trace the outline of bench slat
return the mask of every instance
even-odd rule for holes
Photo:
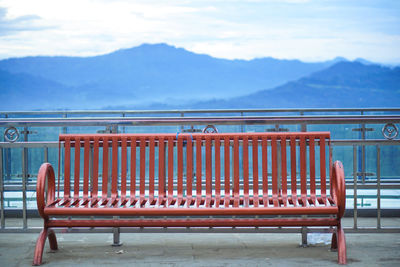
[[[225,207],[229,207],[230,195],[230,148],[230,143],[229,138],[227,135],[224,139],[224,203]]]
[[[220,155],[221,153],[220,139],[221,138],[217,137],[215,139],[215,193],[216,203],[216,207],[219,207],[220,203],[221,189],[221,159]]]
[[[291,194],[292,198],[297,199],[297,177],[296,158],[296,140],[294,136],[291,136],[290,139],[290,150],[291,170]],[[297,201],[293,202],[296,203]]]
[[[109,146],[108,137],[106,136],[102,138],[103,161],[102,181],[102,199],[106,199],[107,198],[108,188],[108,175],[109,169],[108,171],[109,159]]]
[[[243,182],[244,200],[245,200],[244,204],[247,208],[249,205],[249,160],[248,143],[248,139],[245,135],[243,138],[243,154],[242,158],[243,164]]]
[[[165,189],[166,191],[165,184],[165,145],[164,138],[161,137],[159,140],[159,186],[158,197],[159,195],[159,204],[163,204],[165,200]]]
[[[325,137],[320,137],[320,175],[321,191],[321,195],[324,202],[325,203],[326,203],[326,199],[325,201],[326,195],[326,162]]]
[[[74,141],[74,151],[75,149],[74,158],[74,198],[75,200],[79,198],[79,192],[80,174],[80,139],[78,136]]]
[[[211,137],[207,135],[206,139],[205,150],[205,165],[206,171],[205,169],[206,181],[206,207],[210,207],[211,203],[212,191],[212,154],[211,141]]]
[[[116,199],[118,195],[118,162],[119,158],[118,153],[118,139],[115,135],[112,139],[112,163],[112,167],[111,180],[112,178],[111,185],[111,197],[114,199]]]
[[[89,168],[90,160],[89,162],[90,156],[90,141],[88,137],[84,138],[84,171],[83,180],[84,178],[83,185],[83,199],[87,200],[88,199],[89,183]]]
[[[315,141],[314,136],[310,136],[309,143],[309,164],[310,184],[310,190],[311,200],[313,205],[316,205],[316,186],[315,167]]]
[[[141,137],[139,140],[140,142],[140,146],[139,144],[140,150],[140,178],[139,176],[140,184],[139,186],[140,190],[140,205],[144,205],[145,201],[145,185],[146,165],[146,142],[145,137]]]
[[[154,199],[155,177],[155,139],[154,137],[150,137],[149,146],[149,201],[151,204],[154,203]]]
[[[94,139],[93,148],[93,179],[91,195],[93,199],[98,197],[98,185],[99,165],[99,137],[95,137]]]
[[[197,204],[195,205],[199,206],[201,205],[202,191],[202,144],[201,137],[197,137],[196,140],[196,202]]]
[[[264,207],[267,207],[269,203],[268,190],[268,169],[267,144],[267,139],[266,137],[262,137],[262,169],[263,189],[263,203]]]
[[[68,136],[65,140],[65,148],[64,167],[64,198],[69,198],[70,194],[70,165],[71,161],[70,150],[71,150],[70,139]]]
[[[121,148],[121,197],[124,201],[126,197],[127,185],[127,137],[123,137],[122,139]]]
[[[131,137],[130,142],[131,140],[131,155],[130,162],[131,166],[130,177],[130,203],[136,203],[136,169],[137,165],[136,158],[136,150],[137,146],[136,139],[135,137]]]
[[[278,175],[277,173],[278,169],[277,162],[278,162],[277,155],[277,140],[276,136],[273,136],[271,139],[271,156],[272,164],[271,168],[272,176],[272,198],[274,207],[276,207],[279,205],[278,198]]]
[[[186,186],[187,192],[186,194],[188,199],[187,204],[188,206],[192,204],[192,193],[193,165],[193,144],[192,139],[191,137],[187,137],[186,142],[187,140],[187,152],[186,150],[187,156],[186,160],[187,166],[187,170],[186,175],[187,179]]]
[[[307,206],[307,199],[306,201],[307,193],[307,186],[306,167],[306,141],[304,136],[300,136],[300,172],[301,192],[301,202],[304,207]]]
[[[257,136],[253,136],[252,139],[252,150],[253,170],[253,195],[256,200],[255,205],[257,208],[258,206],[259,187],[258,182],[258,171],[259,173],[258,164],[258,138]]]
[[[284,206],[287,206],[287,165],[286,146],[286,136],[282,136],[281,139],[280,146],[281,144],[281,179],[283,202]]]
[[[239,197],[240,199],[239,190],[240,186],[239,181],[240,177],[239,176],[239,139],[236,135],[234,138],[233,151],[233,163],[234,167],[233,180],[234,182],[233,187],[233,191],[234,207],[238,207],[239,205]]]

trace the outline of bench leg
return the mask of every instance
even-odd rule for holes
[[[34,267],[42,264],[42,258],[44,247],[47,237],[48,237],[51,250],[57,250],[58,248],[56,237],[56,236],[53,230],[46,228],[44,228],[41,232],[37,240],[35,249],[34,254],[34,258],[33,263]]]
[[[308,247],[308,241],[307,237],[308,233],[307,227],[302,227],[301,231],[302,237],[302,245],[300,246],[304,247]]]
[[[117,247],[117,246],[121,246],[123,244],[120,241],[120,228],[116,227],[114,228],[113,229],[113,242],[112,246]]]
[[[336,251],[337,249],[337,238],[336,229],[335,229],[332,235],[331,246],[331,250],[332,250]]]
[[[342,229],[340,222],[339,225],[337,227],[337,232],[333,234],[332,244],[331,246],[332,248],[336,247],[337,248],[338,256],[338,263],[343,265],[348,263],[347,262],[346,243],[343,228]],[[334,242],[334,238],[336,236],[335,240]]]

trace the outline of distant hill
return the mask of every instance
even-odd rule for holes
[[[32,108],[39,109],[53,109],[67,100],[71,100],[70,94],[67,94],[65,98],[59,99],[59,92],[68,92],[69,88],[51,80],[22,73],[13,74],[6,71],[0,70],[0,98],[1,100],[0,109],[5,110],[9,110],[17,108],[20,109],[28,109]]]
[[[289,82],[273,89],[263,90],[258,92],[225,100],[214,100],[201,102],[191,105],[192,108],[211,108],[215,107],[224,108],[290,108],[311,107],[320,108],[329,107],[333,108],[346,107],[400,107],[400,67],[392,68],[384,67],[377,65],[365,65],[359,62],[340,62],[330,67],[295,81]]]
[[[280,60],[272,58],[263,58],[251,60],[230,60],[214,58],[210,56],[192,53],[181,48],[177,48],[164,44],[145,44],[134,48],[119,50],[109,54],[91,57],[30,57],[6,59],[0,61],[1,78],[0,83],[0,97],[11,100],[3,104],[0,109],[28,109],[61,108],[99,109],[105,106],[147,105],[156,102],[167,104],[179,104],[216,98],[221,99],[241,96],[256,92],[262,89],[272,88],[300,78],[329,67],[341,59],[318,63],[306,63],[296,60]]]

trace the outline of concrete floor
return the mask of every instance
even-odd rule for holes
[[[121,233],[122,247],[112,247],[112,234],[88,234],[66,233],[57,235],[59,249],[56,253],[50,252],[47,242],[43,258],[44,266],[114,266],[118,265],[153,266],[336,266],[337,253],[330,251],[330,234],[308,234],[310,246],[305,248],[300,247],[301,235],[297,234],[240,233],[228,234],[224,233],[220,234],[210,233],[205,234],[191,233],[142,233],[138,234],[128,233]],[[346,233],[348,262],[350,266],[400,266],[400,234],[356,234]],[[38,234],[11,234],[1,233],[0,238],[0,266],[30,266],[32,262],[35,244]]]

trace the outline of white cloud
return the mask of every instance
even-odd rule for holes
[[[294,0],[282,1],[200,1],[112,1],[78,0],[66,1],[40,0],[5,0],[0,3],[7,11],[6,21],[12,21],[32,14],[37,19],[29,21],[29,26],[36,27],[34,31],[22,27],[17,31],[12,31],[9,25],[3,23],[0,27],[5,34],[0,35],[0,58],[33,55],[73,55],[86,56],[100,54],[145,43],[164,42],[198,52],[226,58],[250,58],[268,56],[283,58],[297,58],[305,60],[319,60],[342,56],[350,58],[362,57],[381,62],[399,62],[400,48],[400,25],[392,26],[400,23],[400,12],[395,12],[397,7],[384,9],[372,5],[366,8],[355,2],[349,1],[352,6],[346,6],[348,1],[341,2],[333,1],[328,2]]]

